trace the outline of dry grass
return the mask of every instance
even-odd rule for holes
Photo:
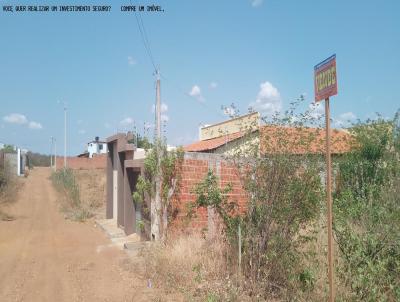
[[[74,170],[73,172],[79,187],[81,203],[85,208],[89,209],[93,216],[97,218],[105,218],[105,212],[106,190],[106,173],[104,169],[93,169],[89,170]]]
[[[7,212],[7,208],[15,201],[19,190],[23,184],[23,180],[22,179],[18,179],[15,177],[8,176],[7,179],[7,183],[3,185],[0,189],[0,220],[5,221],[10,221],[15,219],[15,217]]]
[[[61,192],[60,199],[61,209],[67,219],[83,222],[92,217],[104,217],[105,193],[105,170],[67,170],[64,175],[62,170],[52,174],[52,179],[56,189]]]
[[[309,268],[313,278],[313,290],[308,292],[299,291],[303,296],[298,298],[301,301],[322,301],[327,300],[328,294],[327,264],[327,235],[326,220],[324,215],[320,215],[320,218],[305,229],[301,230],[300,234],[304,236],[310,236],[314,239],[305,243],[301,250],[308,256],[304,258],[305,265]]]
[[[226,256],[234,254],[223,241],[209,241],[199,234],[188,235],[184,234],[177,238],[171,239],[165,245],[153,243],[142,252],[145,263],[145,275],[150,285],[159,288],[164,292],[171,293],[178,292],[182,294],[184,301],[281,301],[276,297],[265,297],[264,289],[248,282],[244,278],[239,276],[235,263],[235,259],[230,259]],[[309,234],[314,233],[315,240],[310,241],[302,248],[315,251],[311,256],[305,260],[307,265],[312,271],[314,282],[314,290],[307,292],[298,289],[299,296],[296,297],[296,301],[321,301],[326,300],[328,293],[326,258],[327,237],[324,217],[304,231]],[[164,301],[161,296],[158,301]]]
[[[244,295],[241,288],[236,268],[229,267],[227,259],[227,247],[222,241],[208,241],[198,234],[186,235],[170,240],[166,245],[154,244],[142,252],[145,259],[145,275],[151,285],[171,292],[178,291],[183,295],[185,301],[253,301]]]

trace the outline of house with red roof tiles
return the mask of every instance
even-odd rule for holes
[[[321,128],[303,127],[295,127],[276,125],[259,125],[259,113],[247,115],[209,126],[200,129],[200,140],[183,147],[186,152],[196,152],[211,153],[227,155],[250,155],[256,150],[261,154],[273,154],[282,153],[303,154],[307,153],[318,154],[324,153],[325,149],[325,130]],[[350,151],[352,144],[351,134],[348,131],[340,129],[333,129],[331,133],[331,140],[332,144],[331,149],[332,154],[342,154]]]

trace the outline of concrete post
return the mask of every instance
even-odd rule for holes
[[[108,150],[107,157],[107,185],[106,216],[107,219],[112,219],[113,217],[113,168],[114,144],[112,143],[108,143],[107,146]]]
[[[124,230],[126,235],[129,235],[135,232],[136,228],[135,229],[136,219],[135,209],[134,205],[132,195],[133,176],[132,169],[128,168],[125,167],[124,176]]]
[[[124,167],[125,153],[121,152],[118,152],[118,148],[116,148],[117,158],[117,163],[116,167],[117,172],[118,196],[117,201],[118,199],[118,201],[117,225],[123,227],[124,225]],[[116,146],[119,144],[124,143],[119,140],[118,139]]]
[[[21,165],[22,167],[21,158],[21,149],[19,148],[17,148],[17,175],[20,176],[21,176]]]

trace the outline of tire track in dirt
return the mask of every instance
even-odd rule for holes
[[[0,298],[1,302],[10,301],[143,301],[152,301],[155,296],[155,290],[146,288],[146,281],[136,273],[126,254],[114,247],[105,248],[100,252],[96,252],[97,246],[105,246],[109,244],[109,240],[92,222],[80,223],[65,220],[57,204],[57,194],[53,188],[49,179],[50,173],[49,168],[35,168],[30,174],[18,195],[17,202],[10,207],[10,212],[18,219],[7,222],[0,222]],[[163,301],[174,300],[164,297]]]

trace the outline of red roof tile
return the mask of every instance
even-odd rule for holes
[[[291,153],[295,154],[316,153],[325,153],[325,129],[320,128],[272,126],[267,125],[260,127],[261,137],[261,153]],[[352,146],[352,136],[346,130],[331,129],[331,154],[342,154],[350,151]]]
[[[184,151],[191,152],[204,152],[211,151],[217,148],[222,146],[227,143],[237,139],[243,136],[244,136],[245,133],[241,132],[235,132],[237,133],[230,134],[216,138],[200,141],[198,141],[184,147]]]
[[[305,128],[274,126],[260,126],[261,138],[261,153],[275,153],[286,152],[295,154],[314,153],[323,153],[325,150],[325,130],[320,128]],[[184,147],[184,151],[191,152],[209,152],[216,149],[245,135],[242,131],[224,136],[202,141],[198,141]],[[352,139],[350,134],[346,131],[342,130],[332,129],[331,140],[332,146],[330,151],[334,154],[338,154],[350,151]]]

